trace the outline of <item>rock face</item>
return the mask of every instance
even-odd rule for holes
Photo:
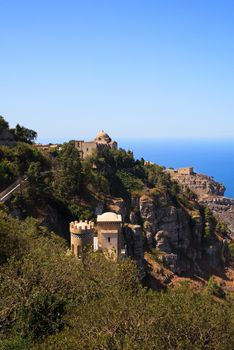
[[[203,229],[202,219],[198,210],[196,213],[197,217],[194,216],[194,222],[191,226],[191,216],[182,208],[170,205],[166,202],[160,201],[156,204],[151,196],[142,196],[140,199],[140,211],[148,247],[151,248],[156,247],[162,254],[162,261],[174,272],[180,274],[193,270],[197,263],[197,260],[201,259],[201,250],[196,248],[200,245]]]
[[[126,214],[126,206],[124,200],[121,198],[117,198],[109,197],[111,198],[107,198],[105,202],[105,211],[112,211],[116,213],[117,214],[121,214],[123,219],[124,220],[125,220]]]
[[[204,224],[201,212],[201,208],[198,203],[194,202],[191,212],[179,204],[173,204],[170,199],[163,196],[155,200],[154,196],[149,193],[132,199],[131,211],[123,200],[113,198],[106,201],[106,209],[122,214],[125,218],[125,222],[130,222],[124,226],[124,236],[128,255],[134,259],[142,266],[144,252],[156,248],[161,262],[174,273],[180,275],[195,273],[200,273],[204,268],[204,260],[209,268],[214,269],[221,266],[225,260],[229,259],[227,245],[224,239],[219,239],[215,236],[209,241],[204,241]]]
[[[184,187],[189,187],[198,197],[198,201],[203,204],[207,205],[213,212],[216,216],[220,218],[223,222],[227,224],[231,236],[234,240],[234,199],[228,198],[224,196],[225,191],[225,187],[221,184],[217,182],[212,178],[201,174],[194,174],[192,175],[181,175],[175,174],[171,175],[172,179],[178,182]]]
[[[129,224],[125,225],[124,230],[125,239],[127,247],[127,253],[128,255],[139,263],[139,265],[142,265],[144,255],[143,244],[143,231],[141,225],[136,225]]]
[[[171,174],[171,178],[174,180],[178,181],[182,186],[186,186],[188,187],[199,196],[199,197],[204,198],[211,196],[224,196],[225,191],[225,187],[221,184],[213,180],[213,178],[205,175],[193,173],[192,175],[182,175],[175,173],[176,174]]]

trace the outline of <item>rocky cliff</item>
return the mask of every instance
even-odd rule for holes
[[[188,187],[196,194],[199,202],[208,206],[218,218],[228,225],[227,226],[230,232],[231,237],[234,238],[234,199],[225,197],[225,187],[221,184],[216,181],[211,177],[201,174],[197,174],[195,173],[191,175],[180,175],[176,173],[171,174],[171,178],[179,183],[184,188]]]
[[[149,256],[154,255],[157,262],[169,270],[174,274],[181,276],[185,276],[197,274],[201,276],[208,274],[212,271],[222,270],[223,266],[229,262],[230,258],[226,237],[214,233],[209,237],[205,237],[204,231],[205,223],[202,213],[202,208],[197,201],[191,201],[187,207],[176,199],[173,203],[172,197],[165,194],[156,195],[148,190],[144,194],[132,197],[130,204],[120,198],[108,198],[102,206],[103,210],[112,210],[123,215],[126,222],[124,230],[128,255],[134,258],[141,266],[150,261]],[[100,203],[96,206],[100,209]]]

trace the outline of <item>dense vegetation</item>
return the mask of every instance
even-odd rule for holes
[[[234,343],[234,308],[230,299],[223,302],[216,301],[210,293],[196,294],[186,285],[164,293],[153,292],[142,287],[138,275],[138,271],[133,262],[127,260],[123,262],[115,263],[108,261],[99,253],[89,253],[83,263],[67,254],[65,242],[57,236],[38,226],[35,220],[20,221],[9,217],[5,211],[0,210],[0,254],[1,258],[0,275],[0,348],[8,350],[19,349],[129,349],[233,349]]]

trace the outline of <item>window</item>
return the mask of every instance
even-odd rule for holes
[[[74,255],[74,245],[73,243],[71,249],[72,247],[72,252]]]
[[[87,150],[86,148],[87,152],[89,151],[88,147]]]
[[[108,241],[110,244],[110,237],[108,237]]]

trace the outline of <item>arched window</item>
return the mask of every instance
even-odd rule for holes
[[[73,255],[74,253],[74,244],[72,244],[71,248]]]

